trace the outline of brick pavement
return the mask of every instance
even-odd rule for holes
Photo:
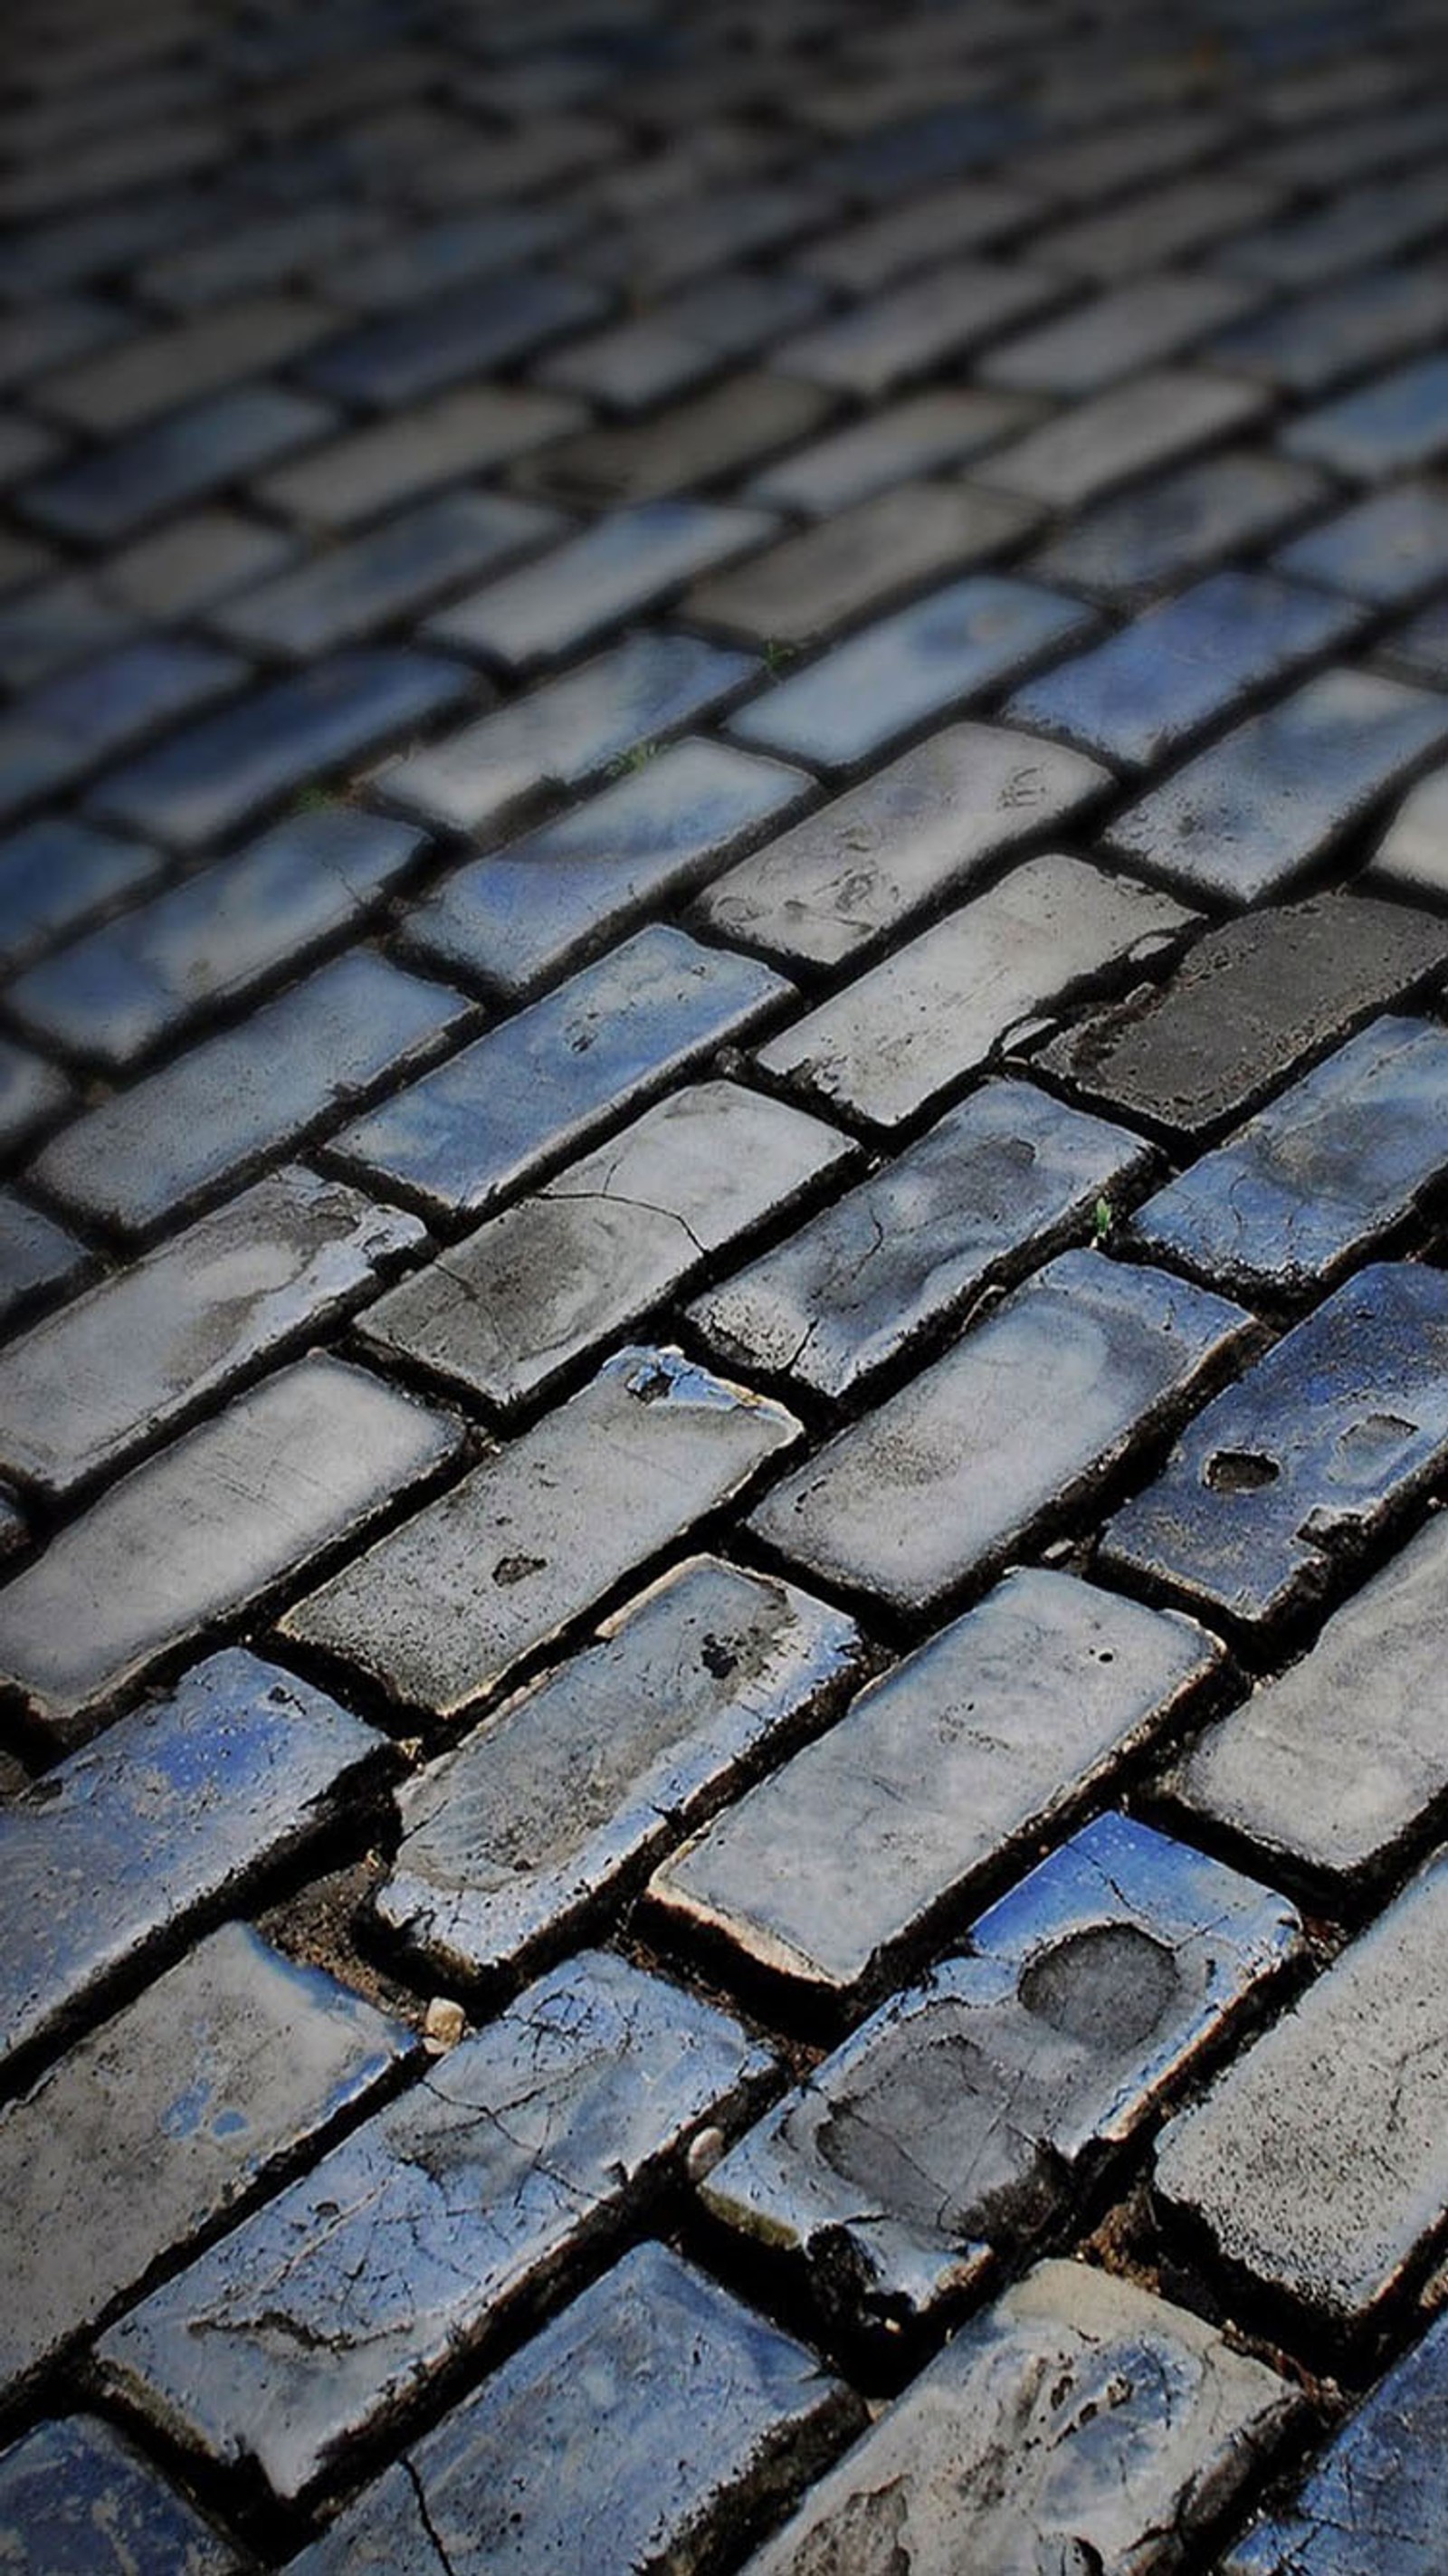
[[[1448,1431],[1448,22],[1430,0],[445,0],[11,0],[0,98],[0,1594],[0,2565],[40,2576],[267,2570],[703,2576],[1440,2576],[1448,2557],[1448,1712],[1443,1663]]]

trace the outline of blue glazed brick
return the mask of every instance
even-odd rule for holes
[[[333,1149],[347,1165],[401,1186],[445,1211],[478,1213],[583,1143],[600,1127],[640,1104],[670,1079],[744,1033],[793,994],[792,986],[757,962],[702,949],[675,928],[650,927],[343,1131]]]
[[[19,1019],[43,1038],[120,1067],[131,1064],[158,1042],[284,964],[301,963],[310,948],[350,927],[381,900],[418,852],[422,836],[410,827],[340,806],[284,819],[245,852],[232,855],[43,959],[9,989]]]
[[[1285,308],[1279,302],[1232,324],[1211,341],[1209,353],[1214,362],[1309,398],[1323,392],[1333,383],[1438,337],[1448,320],[1448,280],[1430,268],[1373,270],[1320,289]]]
[[[101,2346],[105,2381],[215,2459],[259,2473],[282,2499],[304,2494],[400,2400],[420,2392],[439,2368],[480,2350],[512,2308],[553,2281],[582,2244],[616,2223],[698,2124],[726,2114],[770,2068],[734,2021],[613,1957],[591,1952],[526,1991],[505,2015],[432,2066],[427,2082],[364,2125],[308,2174],[126,2318]]]
[[[1263,1887],[1126,1817],[1107,1813],[1078,1833],[969,1928],[964,1950],[877,2014],[743,2139],[701,2187],[710,2214],[803,2263],[818,2299],[855,2328],[927,2311],[985,2271],[991,2250],[1018,2250],[1059,2217],[1077,2180],[1126,2143],[1263,1984],[1300,1949],[1296,1912]]]
[[[139,843],[122,839],[69,818],[44,818],[0,841],[0,964],[11,969],[36,950],[81,927],[90,916],[141,890],[161,871],[161,854]]]
[[[223,1186],[350,1103],[438,1042],[467,1012],[458,995],[405,974],[363,950],[325,967],[246,1020],[85,1114],[56,1138],[36,1163],[36,1176],[63,1199],[126,1230],[143,1231]]]
[[[1069,599],[1009,578],[976,574],[876,624],[751,703],[729,722],[732,735],[747,744],[842,770],[860,766],[891,740],[962,700],[1009,679],[1032,660],[1047,658],[1094,624],[1092,613]]]
[[[343,335],[307,361],[301,371],[308,384],[325,395],[381,409],[400,408],[462,379],[511,363],[563,331],[594,319],[605,309],[605,299],[576,277],[523,273],[466,287]]]
[[[35,1792],[0,1810],[0,1845],[8,1892],[0,1945],[0,2059],[54,2034],[82,2008],[91,2011],[118,1974],[143,1973],[160,1944],[179,1938],[207,1908],[240,1899],[260,1871],[314,1839],[337,1812],[339,1797],[380,1760],[384,1740],[313,1687],[237,1648],[198,1664],[166,1699],[139,1709],[51,1771]]]
[[[211,614],[210,626],[243,649],[267,652],[296,663],[357,640],[429,605],[436,597],[557,533],[563,524],[555,512],[505,496],[463,491],[418,506],[348,544],[322,551],[300,566],[250,589]]]
[[[297,2576],[429,2576],[441,2550],[456,2571],[487,2561],[492,2576],[532,2576],[540,2568],[626,2576],[648,2563],[698,2566],[724,2535],[737,2536],[753,2506],[807,2476],[863,2418],[863,2408],[815,2359],[657,2243],[636,2249],[390,2469],[292,2569]],[[610,2500],[606,2522],[597,2509],[604,2493]]]
[[[384,765],[374,783],[386,798],[425,823],[461,830],[485,831],[548,791],[583,783],[738,692],[760,667],[756,656],[715,647],[692,637],[641,633],[594,660],[415,753]]]
[[[1210,566],[1238,549],[1263,544],[1305,517],[1328,496],[1328,485],[1309,468],[1269,455],[1242,450],[1208,458],[1141,485],[1080,515],[1039,553],[1029,569],[1044,579],[1112,599],[1148,596]]]
[[[166,2570],[166,2576],[240,2576],[245,2562],[116,2430],[98,2418],[75,2416],[43,2423],[0,2457],[0,2558],[20,2576],[132,2576],[136,2569]]]
[[[811,783],[798,772],[723,745],[687,738],[552,822],[453,873],[407,918],[407,942],[426,957],[520,995],[624,930],[658,898],[678,892],[765,829],[796,803]]]
[[[1440,2316],[1408,2353],[1380,2380],[1307,2471],[1289,2499],[1257,2520],[1220,2562],[1221,2576],[1438,2576],[1443,2546],[1443,2463],[1448,2451],[1448,2318]]]
[[[1448,700],[1368,672],[1336,669],[1316,678],[1197,757],[1111,824],[1109,837],[1115,849],[1189,892],[1245,903],[1284,887],[1323,854],[1373,802],[1414,771],[1448,736]]]
[[[1411,1264],[1377,1264],[1357,1274],[1192,1422],[1158,1479],[1109,1523],[1103,1544],[1107,1564],[1160,1582],[1244,1623],[1262,1623],[1340,1582],[1344,1560],[1441,1474],[1448,1457],[1448,1276]]]
[[[1428,484],[1409,482],[1361,501],[1306,532],[1278,553],[1274,567],[1289,577],[1316,582],[1381,607],[1400,605],[1434,587],[1448,575],[1448,497]]]
[[[235,692],[249,675],[249,666],[228,652],[158,636],[127,644],[50,683],[25,701],[14,716],[0,723],[0,814],[12,812],[41,794],[69,786],[115,751]]]
[[[0,1324],[7,1323],[19,1308],[28,1304],[43,1291],[60,1288],[88,1263],[90,1256],[85,1247],[62,1226],[9,1191],[0,1191]]]
[[[1448,1034],[1435,1022],[1380,1018],[1263,1110],[1224,1146],[1195,1163],[1136,1213],[1131,1232],[1150,1252],[1247,1298],[1260,1289],[1293,1292],[1334,1276],[1412,1213],[1448,1165]]]
[[[89,453],[28,488],[23,497],[27,513],[47,529],[102,545],[120,542],[157,520],[318,440],[337,424],[334,411],[289,389],[263,385],[234,388]]]
[[[1257,573],[1225,572],[1145,614],[1123,632],[1017,691],[1004,711],[1009,720],[1066,736],[1111,762],[1150,765],[1258,688],[1331,650],[1359,625],[1362,614],[1346,602]]]
[[[766,542],[779,523],[764,512],[665,498],[613,513],[532,565],[498,580],[429,619],[426,634],[444,649],[476,652],[517,670],[567,654],[705,570]]]
[[[1373,482],[1436,462],[1448,448],[1448,357],[1429,356],[1296,419],[1281,435],[1286,450],[1349,478]]]
[[[242,703],[172,738],[101,782],[91,800],[100,819],[133,827],[185,850],[197,849],[247,821],[259,808],[438,713],[476,689],[475,677],[454,663],[405,651],[380,650],[343,652],[246,698]]]

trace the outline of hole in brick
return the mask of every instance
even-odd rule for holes
[[[1231,1494],[1255,1491],[1277,1482],[1281,1471],[1278,1463],[1266,1455],[1248,1451],[1225,1450],[1216,1453],[1208,1462],[1205,1471],[1205,1481],[1213,1492]]]
[[[1019,1987],[1020,2002],[1032,2016],[1088,2046],[1114,2050],[1140,2042],[1156,2028],[1175,1999],[1180,1975],[1171,1950],[1131,1924],[1095,1925],[1069,1935],[1039,1953],[1024,1970]]]

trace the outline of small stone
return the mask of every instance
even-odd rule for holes
[[[460,2043],[467,2031],[467,2017],[463,2006],[455,2000],[435,1996],[428,2002],[423,2023],[424,2040],[429,2053],[435,2055],[446,2054]]]
[[[131,2444],[98,2417],[72,2416],[43,2423],[0,2457],[0,2560],[19,2576],[119,2576],[134,2576],[138,2569],[165,2570],[167,2576],[241,2576],[246,2561],[173,2490]]]

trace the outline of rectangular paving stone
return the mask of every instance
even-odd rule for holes
[[[1187,892],[1246,904],[1286,886],[1332,848],[1372,804],[1423,764],[1428,754],[1448,740],[1448,700],[1371,672],[1336,668],[1319,675],[1206,750],[1114,820],[1109,835],[1112,848]]]
[[[1335,1588],[1351,1560],[1441,1473],[1448,1454],[1448,1276],[1417,1265],[1380,1263],[1358,1272],[1189,1424],[1161,1475],[1108,1523],[1104,1544],[1107,1563],[1164,1581],[1196,1602],[1250,1625],[1262,1624]]]
[[[673,1351],[634,1348],[616,1353],[577,1396],[490,1456],[441,1501],[418,1514],[285,1615],[281,1632],[367,1672],[408,1703],[450,1717],[499,1683],[522,1657],[543,1646],[749,1484],[767,1460],[797,1437],[798,1425],[783,1408],[710,1375]]]
[[[95,296],[77,295],[54,297],[44,303],[18,307],[0,320],[0,389],[7,393],[35,376],[91,353],[124,336],[132,324],[120,305]]]
[[[1155,1271],[1110,1263],[1094,1252],[1067,1251],[1019,1288],[924,1372],[775,1485],[750,1520],[755,1534],[819,1576],[870,1592],[901,1608],[924,1609],[997,1563],[1049,1517],[1070,1513],[1171,1411],[1179,1411],[1239,1350],[1253,1326],[1240,1307]]]
[[[495,581],[428,619],[425,632],[444,648],[473,652],[517,670],[566,655],[683,584],[701,569],[764,543],[778,524],[766,513],[681,500],[662,499],[612,513],[527,568]]]
[[[560,523],[555,513],[505,496],[464,491],[421,503],[364,536],[323,551],[236,597],[210,615],[211,628],[241,647],[296,662],[356,641],[428,607],[436,597],[556,534]]]
[[[743,271],[724,273],[684,289],[634,318],[567,342],[538,362],[531,372],[536,381],[633,416],[701,385],[728,361],[750,357],[814,318],[827,300],[823,289],[802,276]]]
[[[826,1399],[840,1399],[967,1308],[984,1286],[1012,1278],[1087,1228],[1102,1197],[1130,1186],[1144,1172],[1149,1152],[1137,1138],[1072,1111],[1025,1083],[988,1081],[897,1158],[809,1221],[801,1231],[695,1299],[688,1319],[727,1364],[784,1377]]]
[[[1448,1033],[1436,1022],[1385,1015],[1264,1109],[1218,1150],[1193,1164],[1134,1214],[1130,1231],[1148,1252],[1247,1299],[1260,1291],[1292,1294],[1335,1277],[1415,1212],[1448,1164]]]
[[[315,527],[346,530],[387,509],[399,507],[441,484],[486,471],[579,424],[579,406],[554,395],[509,386],[466,386],[409,409],[402,416],[355,429],[261,475],[253,488],[263,506]]]
[[[864,2415],[859,2401],[814,2358],[658,2243],[638,2247],[381,2477],[295,2565],[297,2576],[384,2570],[388,2576],[432,2576],[441,2549],[456,2576],[549,2566],[591,2576],[628,2576],[651,2558],[694,2567],[726,2536],[736,2542],[766,2506],[820,2468]],[[596,2510],[602,2493],[611,2499],[606,2529]]]
[[[238,1648],[194,1666],[172,1694],[121,1719],[96,1745],[70,1756],[0,1813],[0,1842],[9,1894],[0,1944],[0,2056],[56,2035],[80,2010],[93,2011],[115,1979],[140,1969],[220,1902],[235,1903],[265,1870],[304,1847],[337,1818],[342,1798],[378,1766],[385,1740],[310,1685]]]
[[[350,928],[381,901],[417,855],[422,836],[410,827],[340,805],[294,815],[274,826],[246,851],[229,856],[47,956],[10,986],[8,998],[19,1019],[42,1039],[120,1068],[130,1065],[159,1042],[287,963],[301,964],[313,946]]]
[[[91,1254],[65,1227],[9,1190],[0,1190],[0,1322],[9,1325],[19,1310],[28,1307],[48,1291],[59,1291],[89,1265]]]
[[[98,818],[141,830],[185,851],[197,850],[248,821],[263,806],[337,769],[454,705],[477,688],[474,675],[456,663],[405,650],[353,649],[318,661],[181,732],[102,781],[91,798]]]
[[[867,204],[887,202],[923,186],[1000,160],[1037,132],[1030,108],[1010,100],[970,97],[931,105],[921,113],[871,120],[871,129],[827,156],[815,169],[819,181]]]
[[[296,558],[295,540],[285,532],[227,505],[186,513],[106,558],[104,573],[106,592],[139,617],[157,621],[185,618],[274,573]]]
[[[9,693],[41,687],[89,657],[98,657],[135,636],[137,615],[107,590],[96,576],[88,571],[62,574],[29,587],[0,606],[0,677]],[[63,760],[57,767],[57,775],[64,776]]]
[[[1448,574],[1448,494],[1430,485],[1408,481],[1360,501],[1310,529],[1277,554],[1276,568],[1290,577],[1315,582],[1380,607],[1399,606],[1428,591]]]
[[[324,200],[262,213],[203,240],[151,258],[136,273],[137,286],[148,304],[158,304],[181,316],[223,303],[226,298],[281,285],[303,275],[332,301],[337,271],[346,259],[360,259],[368,247],[385,238],[389,221],[379,208],[337,200]]]
[[[1254,1108],[1304,1063],[1342,1040],[1353,1028],[1425,983],[1448,962],[1448,932],[1426,912],[1335,893],[1230,920],[1198,941],[1160,986],[1131,996],[1049,1043],[1039,1061],[1053,1074],[1075,1085],[1117,1114],[1199,1137]]]
[[[783,833],[713,882],[699,901],[700,916],[717,934],[781,958],[832,967],[876,942],[915,911],[968,886],[972,875],[1009,849],[1066,822],[1108,789],[1108,774],[1081,754],[1000,727],[962,723],[946,728]]]
[[[971,351],[1020,320],[1027,319],[1061,298],[1060,281],[1018,265],[964,258],[933,268],[918,280],[896,285],[827,319],[776,349],[773,362],[782,374],[812,381],[870,400]]]
[[[633,229],[608,225],[594,232],[575,255],[579,269],[599,282],[627,289],[635,298],[651,296],[684,279],[779,246],[813,229],[828,211],[828,202],[814,188],[769,179],[695,192],[671,209],[669,221],[661,226],[647,219]]]
[[[0,814],[7,818],[43,797],[67,791],[109,756],[235,694],[250,674],[249,666],[231,653],[183,639],[154,636],[123,643],[56,677],[22,701],[11,716],[0,718]]]
[[[142,844],[105,832],[67,816],[46,816],[0,839],[0,962],[8,971],[22,964],[31,953],[82,927],[88,918],[141,891],[162,869],[162,854]]]
[[[1250,311],[1213,337],[1209,353],[1214,363],[1304,397],[1316,396],[1336,382],[1438,338],[1448,322],[1448,278],[1429,266],[1411,269],[1375,269],[1314,289],[1294,302]]]
[[[320,1971],[297,1968],[244,1926],[230,1923],[209,1937],[119,2015],[80,2043],[23,2096],[0,2109],[0,2160],[7,2211],[7,2253],[13,2290],[0,2331],[0,2382],[12,2395],[151,2274],[162,2256],[181,2254],[202,2232],[237,2212],[280,2165],[365,2100],[412,2051],[411,2035]]]
[[[348,1167],[378,1176],[448,1213],[481,1213],[729,1041],[741,1038],[792,997],[792,987],[758,962],[702,949],[676,929],[654,924],[342,1131],[333,1149]]]
[[[343,244],[316,273],[316,285],[330,300],[369,312],[405,307],[438,291],[513,269],[576,238],[585,221],[579,208],[562,205],[521,207],[495,204],[405,231],[388,226],[376,228],[366,241]]]
[[[519,1201],[369,1308],[361,1331],[386,1356],[401,1353],[505,1410],[531,1399],[578,1359],[628,1328],[696,1277],[707,1259],[768,1223],[782,1222],[798,1199],[854,1153],[846,1139],[805,1114],[724,1081],[676,1091],[539,1192]],[[7,1363],[0,1353],[0,1391]]]
[[[1341,2332],[1361,2325],[1388,2296],[1440,2220],[1448,2186],[1443,2109],[1448,2066],[1441,2038],[1444,2010],[1440,1965],[1448,1915],[1448,1862],[1441,1854],[1254,2045],[1219,2077],[1203,2101],[1166,2128],[1158,2147],[1153,2192],[1167,2213],[1205,2233],[1219,2257]]]
[[[1326,202],[1239,237],[1216,254],[1223,268],[1286,289],[1306,289],[1400,256],[1448,231],[1448,193],[1440,148],[1428,167],[1374,179],[1354,189],[1335,190]]]
[[[1440,595],[1380,641],[1375,659],[1394,676],[1440,688],[1448,684],[1448,603]]]
[[[1143,373],[1040,424],[978,468],[976,480],[1064,512],[1081,508],[1106,493],[1198,449],[1223,440],[1261,415],[1268,398],[1255,386],[1185,370],[1160,369]]]
[[[328,407],[291,389],[265,385],[235,387],[83,454],[26,488],[25,512],[47,530],[105,546],[130,538],[158,519],[190,505],[322,438],[335,425],[336,413]]]
[[[1374,2388],[1307,2470],[1290,2498],[1257,2519],[1221,2562],[1222,2576],[1269,2576],[1289,2568],[1303,2576],[1352,2576],[1358,2568],[1386,2576],[1432,2576],[1441,2547],[1443,2449],[1448,2437],[1448,2322],[1440,2318]]]
[[[925,2315],[987,2274],[992,2252],[1030,2244],[1145,2122],[1200,2055],[1303,1945],[1295,1909],[1260,1885],[1120,1814],[1103,1815],[1080,1831],[971,1926],[964,1949],[870,2019],[740,2141],[699,2187],[709,2214],[797,2264],[831,2323],[859,2331]]]
[[[19,2571],[69,2563],[96,2576],[127,2576],[138,2566],[166,2567],[175,2576],[240,2576],[245,2562],[125,2439],[99,2418],[74,2415],[42,2423],[0,2457],[0,2544]]]
[[[1063,219],[1049,231],[1033,237],[1031,255],[1042,266],[1104,285],[1211,251],[1220,267],[1254,279],[1259,275],[1249,258],[1236,257],[1242,242],[1255,237],[1247,230],[1272,214],[1283,198],[1280,190],[1229,170],[1191,175],[1088,216]]]
[[[1448,768],[1436,769],[1411,790],[1395,814],[1364,875],[1364,882],[1374,891],[1400,891],[1421,897],[1441,896],[1448,873],[1448,848],[1445,844],[1445,818],[1448,814]]]
[[[977,369],[984,382],[1023,392],[1075,399],[1099,392],[1141,368],[1173,358],[1204,339],[1215,327],[1257,304],[1257,293],[1242,282],[1205,274],[1163,275],[1134,279],[1075,306],[1061,318],[1046,321],[985,354]]]
[[[372,1375],[329,1356],[314,1353],[271,1376],[112,1486],[0,1592],[0,1676],[54,1739],[73,1739],[104,1706],[204,1623],[232,1616],[345,1537],[359,1534],[380,1509],[445,1463],[461,1435],[451,1416],[427,1409]]]
[[[810,241],[791,251],[791,265],[849,295],[871,293],[903,274],[958,252],[984,247],[1025,228],[1040,207],[1033,193],[1009,180],[993,176],[962,179],[910,199],[896,207]]]
[[[1243,449],[1201,459],[1091,507],[1064,527],[1033,559],[1029,569],[1044,580],[1112,600],[1144,599],[1214,565],[1236,551],[1263,544],[1306,517],[1329,497],[1329,485],[1311,469],[1273,455]],[[1278,568],[1291,573],[1295,567],[1284,558]]]
[[[38,1129],[53,1124],[72,1103],[71,1087],[65,1077],[54,1067],[29,1050],[0,1037],[0,1151],[7,1154],[33,1138]]]
[[[286,1150],[329,1116],[337,1117],[390,1074],[397,1077],[470,1014],[463,997],[400,971],[367,950],[352,950],[254,1013],[72,1121],[37,1158],[33,1175],[63,1201],[124,1231],[139,1234],[246,1176],[263,1160]]]
[[[747,467],[806,438],[834,409],[832,398],[820,387],[760,372],[739,372],[721,384],[644,421],[594,426],[561,438],[512,470],[518,487],[570,504],[602,507],[645,502],[742,474]],[[743,496],[751,501],[765,497],[751,490]]]
[[[1294,2420],[1302,2401],[1291,2383],[1235,2349],[1199,2318],[1122,2279],[1071,2261],[1045,2262],[957,2336],[830,2474],[810,2489],[797,2515],[746,2564],[746,2576],[812,2576],[816,2567],[865,2565],[861,2549],[896,2548],[913,2576],[950,2576],[963,2567],[1015,2569],[1095,2559],[1103,2568],[1168,2567],[1206,2537]]]
[[[899,735],[1063,649],[1095,623],[1092,613],[1073,600],[1008,577],[977,573],[938,590],[859,633],[804,671],[781,681],[729,720],[729,732],[743,743],[829,768],[857,770]]]
[[[1107,876],[1078,860],[1052,855],[1030,860],[834,995],[758,1051],[759,1065],[828,1106],[842,1107],[877,1126],[898,1127],[1032,1024],[1046,1009],[1122,960],[1143,961],[1182,936],[1194,918],[1155,890]]]
[[[686,1829],[711,1812],[764,1763],[820,1728],[869,1669],[869,1655],[852,1621],[790,1585],[699,1556],[671,1572],[603,1626],[597,1643],[509,1702],[482,1727],[408,1783],[398,1797],[402,1842],[376,1906],[381,1923],[438,1974],[467,1983],[535,1962],[578,1938]]]
[[[1034,407],[1017,397],[973,389],[929,390],[882,408],[752,475],[744,495],[767,506],[796,510],[809,517],[828,517],[910,478],[960,464],[998,442],[1032,416]]]
[[[1024,725],[1067,736],[1102,758],[1123,765],[1153,765],[1174,748],[1269,684],[1281,681],[1346,641],[1362,620],[1355,605],[1259,572],[1224,571],[1146,612],[1127,628],[1015,691],[1005,715]]]
[[[481,375],[518,360],[559,333],[596,318],[605,308],[605,299],[579,277],[522,271],[499,278],[486,278],[364,324],[334,339],[303,363],[300,374],[311,389],[344,402],[384,411],[400,409],[472,375]]]
[[[583,783],[741,690],[759,667],[753,657],[685,636],[642,632],[582,667],[559,677],[417,752],[388,762],[374,782],[385,798],[433,826],[477,833],[501,824],[518,808],[550,791]]]
[[[800,801],[814,783],[799,771],[709,740],[684,738],[535,830],[453,871],[406,918],[406,944],[422,955],[519,997],[629,929],[649,907],[690,887]]]
[[[335,319],[322,303],[301,296],[278,294],[220,306],[194,318],[137,331],[119,345],[66,367],[31,388],[30,398],[51,417],[100,437],[120,435],[182,403],[200,399],[232,383],[288,366],[332,331]]]
[[[261,1360],[301,1340],[365,1297],[405,1257],[427,1242],[423,1226],[397,1209],[379,1208],[345,1186],[295,1167],[269,1176],[125,1270],[113,1273],[0,1353],[0,1465],[57,1498],[103,1474]]]
[[[733,2020],[605,1953],[586,1953],[525,1992],[505,2015],[431,2066],[426,2083],[387,2108],[105,2336],[100,2365],[108,2385],[189,2444],[290,2500],[316,2486],[356,2441],[464,2353],[476,2354],[524,2299],[536,2300],[582,2252],[615,2227],[700,2124],[728,2118],[769,2072],[770,2062]]]
[[[1286,449],[1349,479],[1376,482],[1396,473],[1420,469],[1437,461],[1448,448],[1448,358],[1430,355],[1416,360],[1313,411],[1298,416],[1281,434]]]
[[[696,586],[682,605],[686,618],[758,645],[808,645],[855,621],[867,611],[942,574],[981,563],[1012,546],[1035,522],[1030,508],[1001,496],[943,484],[913,483],[888,490]]]

